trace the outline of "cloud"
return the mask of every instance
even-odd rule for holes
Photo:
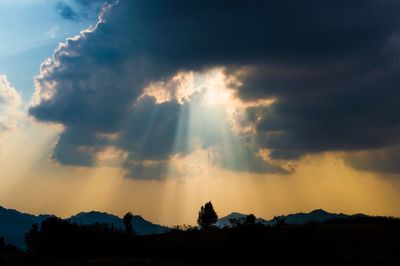
[[[21,111],[20,109],[22,104],[20,95],[19,94],[14,87],[10,84],[5,75],[0,75],[0,136],[15,129],[18,125],[18,121],[21,115]]]
[[[244,136],[232,134],[232,143],[241,143],[243,152],[255,166],[240,167],[224,159],[217,160],[222,165],[248,170],[264,168],[254,161],[261,149],[268,150],[270,159],[294,160],[306,154],[330,151],[347,151],[372,150],[399,144],[400,112],[397,101],[399,97],[400,43],[400,3],[396,1],[272,1],[196,1],[127,1],[121,0],[116,4],[105,4],[98,25],[63,43],[55,53],[53,59],[44,63],[36,80],[35,103],[29,112],[40,121],[60,123],[66,128],[55,149],[55,159],[61,162],[92,164],[92,154],[111,144],[129,153],[136,169],[146,161],[164,161],[174,155],[185,155],[193,149],[190,145],[177,145],[174,134],[179,130],[185,136],[195,134],[204,148],[216,145],[216,150],[221,150],[222,139],[219,132],[207,134],[204,128],[217,132],[215,122],[207,118],[189,134],[189,125],[184,123],[193,112],[193,103],[171,99],[163,103],[156,102],[156,97],[140,98],[146,87],[155,82],[166,82],[179,73],[190,71],[202,73],[217,67],[224,67],[227,75],[236,75],[240,81],[235,88],[238,96],[244,102],[270,99],[274,104],[248,107],[246,112],[252,132]],[[117,141],[107,142],[96,138],[100,134],[115,134],[119,136]],[[264,161],[265,171],[274,171],[273,167]],[[84,158],[73,156],[74,152],[80,152]],[[156,167],[159,174],[163,167]],[[198,112],[205,115],[204,108]]]
[[[56,5],[56,8],[61,17],[68,20],[75,20],[78,16],[72,8],[68,5],[62,2],[58,2]]]
[[[124,162],[124,166],[127,170],[125,177],[137,179],[154,180],[163,179],[172,173],[169,170],[169,163],[164,161],[142,161],[128,160]]]
[[[77,21],[89,19],[95,19],[97,16],[103,4],[108,4],[117,2],[114,0],[67,0],[65,1],[59,1],[56,5],[56,9],[60,16],[66,20]]]
[[[346,164],[357,170],[371,172],[394,175],[400,173],[400,146],[395,146],[391,147],[374,150],[368,151],[361,151],[348,154],[345,156],[345,160]]]

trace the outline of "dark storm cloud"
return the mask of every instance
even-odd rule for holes
[[[73,9],[68,5],[62,2],[58,2],[56,5],[56,8],[62,18],[69,20],[75,20],[77,17],[77,15]]]
[[[245,70],[243,85],[238,88],[238,95],[244,100],[275,98],[276,102],[267,108],[249,109],[249,117],[254,117],[257,131],[255,137],[258,147],[269,148],[272,158],[291,160],[308,153],[343,150],[350,151],[381,148],[399,143],[400,111],[397,102],[399,98],[400,42],[400,2],[392,0],[314,1],[247,1],[241,0],[219,1],[204,0],[200,1],[121,0],[104,14],[96,29],[73,40],[56,52],[52,63],[42,66],[41,75],[37,80],[41,91],[52,90],[52,97],[31,108],[29,112],[39,120],[62,123],[67,129],[59,141],[66,147],[54,150],[68,152],[66,137],[69,129],[91,135],[100,133],[121,134],[116,145],[132,154],[139,166],[141,160],[165,160],[169,155],[187,153],[187,148],[173,146],[178,117],[186,108],[172,101],[163,105],[156,104],[147,99],[145,104],[134,106],[135,101],[149,82],[167,79],[181,70],[201,70],[224,65],[228,71]],[[145,122],[153,120],[151,130],[146,131]],[[97,143],[80,146],[98,147]],[[90,3],[82,0],[83,5]]]
[[[350,154],[345,157],[345,162],[350,166],[357,170],[375,172],[386,174],[396,174],[400,173],[400,147],[398,146],[383,149],[366,152],[358,152],[354,154]]]
[[[53,160],[65,165],[93,166],[95,163],[95,154],[108,145],[112,144],[108,140],[97,135],[90,131],[86,131],[81,128],[74,128],[68,127],[62,134],[60,138],[54,148],[54,151],[52,156]]]

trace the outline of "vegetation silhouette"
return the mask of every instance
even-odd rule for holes
[[[0,237],[0,265],[10,265],[14,264],[20,260],[23,255],[23,252],[13,245],[7,244],[4,237]]]
[[[123,218],[123,222],[125,227],[125,230],[128,235],[134,235],[135,233],[135,231],[133,227],[132,222],[133,216],[131,212],[129,212],[125,214]]]
[[[203,206],[201,206],[199,213],[197,222],[200,227],[205,230],[207,230],[211,228],[217,221],[218,220],[218,216],[214,209],[213,205],[212,205],[211,201],[209,201]]]
[[[233,218],[229,219],[229,226],[225,226],[230,228],[245,227],[253,227],[257,225],[259,226],[263,226],[261,224],[257,224],[257,219],[255,215],[254,214],[250,214],[245,217],[237,218]]]
[[[256,216],[254,214],[250,214],[246,216],[244,223],[245,226],[255,226],[256,224]]]
[[[133,242],[132,238],[135,232],[131,222],[133,214],[129,213],[124,216],[123,221],[125,225],[125,231],[114,227],[115,226],[102,223],[98,223],[86,225],[77,224],[54,216],[43,221],[40,226],[36,224],[26,233],[25,240],[27,247],[27,252],[31,254],[36,254],[56,256],[68,256],[72,254],[78,256],[84,256],[89,255],[93,256],[116,255],[127,253],[127,246]]]
[[[282,216],[274,216],[274,218],[272,220],[275,224],[276,227],[284,226],[288,225],[287,224],[284,217]]]
[[[165,233],[156,235],[137,235],[129,225],[131,214],[127,213],[123,220],[126,225],[125,230],[115,228],[107,224],[95,224],[87,225],[77,224],[55,217],[50,217],[39,225],[35,223],[26,235],[27,252],[12,251],[6,244],[4,239],[0,239],[0,265],[152,265],[254,265],[292,265],[304,263],[308,265],[344,264],[385,265],[399,261],[398,242],[400,238],[400,220],[392,217],[380,217],[358,216],[321,222],[312,222],[302,225],[291,225],[284,222],[281,217],[277,217],[275,225],[266,226],[257,222],[256,216],[252,214],[234,221],[235,226],[220,228],[214,226],[217,215],[212,205],[210,201],[199,209],[199,227],[187,226],[178,226]]]

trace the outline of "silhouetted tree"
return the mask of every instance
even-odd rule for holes
[[[285,218],[282,216],[273,216],[275,217],[271,220],[275,222],[275,226],[279,227],[280,226],[286,225]]]
[[[244,224],[247,226],[255,226],[256,222],[256,218],[254,214],[250,214],[246,216]]]
[[[134,229],[132,225],[132,222],[133,216],[131,212],[129,212],[125,214],[123,218],[123,222],[125,227],[126,233],[129,235],[133,235],[135,234]]]
[[[203,229],[207,229],[211,228],[211,226],[217,222],[218,218],[217,214],[214,209],[212,204],[211,201],[209,201],[203,206],[201,208],[199,212],[198,218],[197,222],[199,226]]]

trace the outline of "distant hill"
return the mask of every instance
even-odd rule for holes
[[[7,209],[0,206],[0,236],[3,236],[8,244],[12,244],[22,248],[25,247],[24,238],[24,234],[31,228],[32,224],[36,223],[40,223],[44,220],[52,216],[49,215],[41,215],[37,216],[29,214],[19,212],[13,209]]]
[[[360,217],[368,215],[361,214],[349,215],[341,213],[337,214],[338,213],[330,213],[325,211],[321,209],[317,209],[308,213],[299,213],[286,215],[276,216],[278,218],[285,221],[285,223],[295,225],[300,225],[305,224],[311,222],[322,222],[330,220],[347,218],[354,217]],[[230,219],[243,219],[248,215],[235,212],[232,213],[219,219],[215,225],[219,227],[230,226]],[[266,225],[275,225],[276,223],[275,219],[270,220],[266,220],[262,218],[257,218],[256,222]]]
[[[122,220],[120,217],[110,214],[102,212],[90,211],[92,212],[82,212],[68,218],[71,222],[79,224],[85,224],[83,225],[98,223],[105,223],[113,226],[117,228],[123,229],[124,227]],[[160,225],[151,223],[138,215],[134,215],[132,219],[132,224],[137,234],[142,235],[153,234],[157,234],[165,232],[168,228]]]
[[[85,225],[97,223],[105,223],[109,225],[112,225],[117,228],[123,229],[124,227],[122,220],[117,216],[103,212],[92,211],[90,212],[81,212],[68,218],[69,222]]]
[[[35,223],[39,224],[52,215],[41,215],[37,216],[16,211],[16,210],[0,207],[0,237],[3,236],[8,244],[14,245],[20,248],[25,249],[24,235],[31,227]],[[106,213],[91,211],[93,212],[81,212],[66,219],[74,223],[83,224],[105,223],[122,229],[124,228],[122,220],[117,216]],[[160,225],[154,224],[137,215],[134,215],[132,221],[133,226],[138,235],[157,234],[165,232],[168,228]]]
[[[327,212],[321,209],[317,209],[308,213],[299,213],[280,216],[278,217],[284,219],[285,223],[290,224],[299,224],[297,225],[305,224],[311,222],[323,222],[328,220],[339,219],[348,218],[352,216],[353,215],[348,215],[341,213],[340,214],[332,213]]]

